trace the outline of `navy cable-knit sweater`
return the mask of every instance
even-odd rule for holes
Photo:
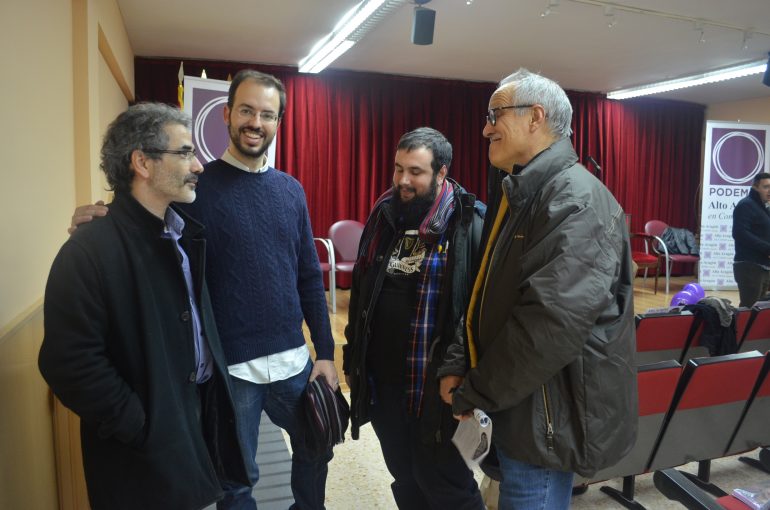
[[[334,349],[320,267],[314,243],[304,191],[297,179],[271,167],[264,173],[248,173],[218,159],[207,164],[199,178],[197,198],[193,204],[182,204],[183,209],[206,226],[204,233],[207,243],[206,273],[217,325],[228,364],[232,365],[301,346],[305,342],[302,330],[303,317],[307,322],[318,359],[333,360]]]

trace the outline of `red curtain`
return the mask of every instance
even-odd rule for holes
[[[404,132],[422,126],[431,126],[445,134],[454,147],[454,157],[449,175],[482,199],[486,199],[487,145],[481,134],[488,100],[496,85],[492,84],[341,71],[326,71],[319,75],[299,74],[295,68],[240,63],[184,60],[186,74],[199,76],[204,67],[209,78],[224,79],[246,66],[270,73],[282,80],[287,90],[287,113],[279,129],[276,166],[297,178],[305,188],[315,235],[325,237],[329,226],[339,219],[365,220],[375,199],[390,186],[396,142]],[[582,163],[591,155],[602,165],[601,178],[632,218],[632,230],[641,230],[648,219],[660,219],[674,226],[696,230],[698,210],[696,206],[704,112],[703,106],[671,101],[653,100],[610,101],[600,94],[567,91],[575,111],[573,121],[573,141]],[[135,58],[136,99],[175,103],[179,59]]]
[[[646,222],[653,219],[659,219],[673,226],[697,230],[699,210],[699,187],[701,172],[700,167],[705,106],[684,102],[641,98],[627,101],[612,101],[599,94],[580,92],[568,92],[574,109],[573,124],[573,141],[581,161],[585,162],[590,155],[602,166],[601,178],[623,207],[627,214],[631,214],[631,230],[641,232]]]

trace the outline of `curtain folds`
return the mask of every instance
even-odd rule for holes
[[[374,201],[391,183],[396,142],[404,132],[425,125],[442,131],[453,145],[454,155],[449,175],[485,201],[486,195],[487,144],[482,135],[487,104],[496,84],[397,76],[346,71],[327,71],[318,75],[299,74],[295,68],[232,62],[184,60],[185,71],[198,76],[204,68],[210,78],[224,79],[246,66],[276,75],[287,88],[287,111],[279,129],[275,166],[299,179],[305,189],[315,236],[325,237],[329,226],[339,219],[365,220]],[[608,100],[601,94],[567,91],[573,106],[573,139],[580,161],[587,166],[587,156],[595,158],[603,168],[600,177],[632,218],[632,231],[641,231],[646,221],[658,218],[672,225],[697,231],[698,192],[705,106],[681,102],[644,99],[621,102]],[[135,58],[136,98],[141,101],[176,103],[177,75],[180,59]]]

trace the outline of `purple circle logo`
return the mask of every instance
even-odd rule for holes
[[[715,128],[712,133],[713,147],[711,153],[711,184],[738,185],[750,185],[754,176],[763,170],[765,157],[764,151],[765,135],[764,130],[740,130]]]

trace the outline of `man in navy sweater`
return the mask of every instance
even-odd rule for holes
[[[308,381],[322,374],[333,388],[338,387],[338,377],[333,362],[334,349],[320,267],[314,244],[304,191],[296,179],[268,165],[266,154],[285,109],[286,96],[283,84],[273,76],[252,70],[242,70],[233,77],[223,115],[231,140],[222,158],[208,163],[200,179],[198,200],[184,210],[206,226],[207,256],[206,271],[216,320],[231,375],[240,438],[248,455],[250,481],[255,485],[260,475],[255,459],[261,411],[265,411],[272,421],[288,432],[293,450],[291,483],[296,509],[324,509],[325,486],[331,449],[318,456],[305,448],[302,412],[302,394]],[[219,509],[256,509],[250,485],[226,487],[225,498],[217,504]],[[73,226],[107,212],[100,205],[78,207],[72,221]],[[316,353],[316,363],[311,362],[302,331],[302,319],[307,322]]]
[[[748,196],[742,199],[734,208],[732,234],[735,242],[734,275],[739,291],[741,307],[750,307],[768,293],[770,285],[770,211],[767,207],[770,202],[770,173],[759,173],[754,177],[753,184]]]

